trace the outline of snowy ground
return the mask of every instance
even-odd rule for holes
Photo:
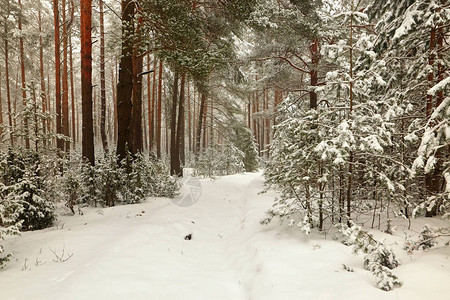
[[[5,248],[15,252],[14,258],[0,274],[0,299],[238,299],[445,299],[450,293],[450,246],[410,255],[401,250],[405,234],[400,231],[387,242],[393,245],[402,263],[394,272],[404,283],[403,287],[387,293],[376,288],[372,276],[362,268],[362,257],[351,255],[351,248],[324,236],[305,237],[297,228],[289,229],[276,223],[266,226],[259,225],[259,221],[272,203],[275,193],[259,194],[263,187],[263,180],[260,173],[201,180],[202,194],[196,204],[182,208],[168,199],[150,199],[142,204],[99,209],[85,207],[83,215],[59,217],[59,226],[45,230],[24,233],[22,237],[9,239]],[[352,267],[356,272],[343,271],[342,264]],[[412,224],[418,229],[423,221],[419,220]],[[184,196],[192,191],[188,188],[184,188]],[[389,237],[377,232],[377,238]],[[183,239],[192,233],[192,240]]]

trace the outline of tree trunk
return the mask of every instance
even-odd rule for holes
[[[55,96],[56,130],[56,134],[62,134],[61,119],[61,74],[60,39],[59,26],[60,28],[59,15],[59,0],[53,0],[54,23],[55,37],[54,36],[55,42]],[[58,137],[57,137],[56,141],[58,150],[63,150],[64,145],[62,140]]]
[[[18,97],[19,81],[19,69],[16,74],[15,87],[14,97],[13,108],[13,116],[15,116],[17,114],[17,101]],[[16,128],[17,128],[17,119],[18,118],[14,117],[13,121],[13,127]]]
[[[206,149],[207,147],[207,106],[205,106],[205,111],[203,117],[203,138],[202,145],[203,149]]]
[[[156,73],[157,63],[156,58],[154,55],[153,70],[154,70],[153,75],[152,85],[151,110],[151,144],[150,149],[153,149],[153,147],[155,139],[155,117],[156,119],[155,112],[155,107],[157,99],[156,98],[157,83],[156,80]]]
[[[14,145],[14,139],[13,132],[14,132],[12,116],[13,116],[11,101],[10,83],[9,80],[9,56],[8,31],[7,20],[5,17],[4,22],[4,35],[5,33],[4,42],[5,65],[5,75],[6,87],[7,97],[8,113],[9,133],[10,137],[10,141],[12,148]],[[7,10],[9,14],[9,0],[7,5],[8,5]]]
[[[51,100],[50,78],[50,72],[48,72],[47,75],[47,101],[46,108],[47,106],[47,111],[50,115],[52,113]],[[50,116],[47,120],[47,132],[49,132],[49,133],[53,131],[53,118],[51,117]],[[49,144],[52,145],[53,145],[53,139],[49,139]]]
[[[92,0],[81,0],[81,15],[80,19],[81,23],[81,78],[82,100],[82,156],[87,159],[91,165],[95,165],[94,146],[93,115],[92,84],[92,45],[91,36],[92,4]]]
[[[213,145],[214,143],[214,108],[214,103],[213,98],[211,98],[210,105],[210,132],[209,141],[209,145]]]
[[[66,10],[66,0],[62,0],[62,14],[63,22],[62,26],[63,36],[62,41],[63,39],[63,63],[62,86],[62,132],[64,136],[68,137],[70,133],[69,126],[69,107],[68,103],[69,99],[68,78],[68,35],[67,31]],[[64,141],[64,150],[69,153],[70,147],[70,141]]]
[[[428,63],[430,67],[430,71],[428,74],[427,79],[430,87],[434,86],[434,71],[435,57],[434,52],[436,45],[436,29],[432,28],[431,30],[429,44],[429,52]],[[425,187],[429,195],[432,195],[437,192],[436,188],[437,184],[435,183],[436,179],[435,172],[430,172],[425,174]],[[426,104],[426,119],[429,119],[431,115],[433,107],[433,95],[427,95]],[[426,217],[431,217],[436,214],[434,208],[430,211],[426,209]]]
[[[195,86],[193,86],[193,93],[192,91],[193,97],[193,101],[192,106],[193,106],[192,125],[192,147],[191,151],[194,153],[195,153],[196,145],[196,129],[197,111],[198,111],[197,106],[198,106],[197,103],[199,101],[196,101],[196,93]]]
[[[200,109],[199,108],[198,121],[196,137],[196,144],[195,153],[197,157],[200,153],[201,138],[203,125],[203,119],[205,112],[206,103],[206,99],[205,92],[201,92]]]
[[[3,112],[2,101],[3,101],[2,99],[1,84],[0,87],[0,138],[2,138],[3,132]],[[1,77],[1,64],[0,66],[0,79]]]
[[[313,88],[314,87],[318,85],[318,74],[317,70],[319,61],[320,54],[319,45],[319,40],[315,39],[311,45],[310,49],[311,55],[311,61],[310,80],[310,84]],[[310,103],[309,105],[310,109],[316,109],[317,107],[317,94],[314,90],[309,92],[310,98]]]
[[[177,125],[177,113],[178,91],[178,84],[179,74],[178,70],[175,70],[173,85],[173,94],[171,112],[171,131],[170,135],[171,139],[170,148],[170,166],[171,164],[170,174],[177,176],[181,175],[180,163],[179,156],[179,145],[177,145],[177,131],[176,133]]]
[[[178,117],[177,130],[176,143],[177,151],[179,154],[179,159],[184,166],[185,161],[184,140],[185,125],[184,123],[185,119],[184,114],[185,90],[185,87],[186,73],[183,71],[181,78],[181,82],[179,102],[179,108]],[[180,169],[180,173],[178,174],[181,174],[181,166]]]
[[[142,75],[140,74],[143,70],[143,57],[137,53],[137,48],[136,52],[133,56],[133,91],[132,95],[133,97],[132,120],[133,131],[132,135],[133,139],[133,150],[132,154],[134,155],[140,152],[143,153],[142,126]]]
[[[188,80],[187,85],[187,102],[188,108],[187,106],[188,112],[188,149],[190,153],[192,150],[191,144],[192,140],[192,134],[191,123],[192,125],[191,118],[191,112],[190,89],[190,85]],[[183,164],[185,163],[183,159]]]
[[[22,6],[21,0],[18,1],[18,2],[20,9],[19,15],[18,18],[18,27],[20,34],[19,40],[20,48],[20,63],[21,75],[22,97],[22,102],[24,106],[24,108],[27,104],[26,83],[25,68],[24,45],[23,41],[22,22],[23,15]],[[28,124],[28,116],[24,116],[23,122],[24,126],[25,137],[24,137],[26,149],[30,149],[29,131]]]
[[[248,121],[247,125],[250,130],[251,128],[251,101],[252,103],[251,99],[251,95],[249,95],[247,101],[248,101],[247,106],[247,123]]]
[[[42,28],[42,7],[43,6],[39,5],[38,17],[39,29],[39,51],[40,73],[40,91],[42,106],[42,112],[45,117],[46,111],[46,102],[47,104],[46,95],[45,85],[44,70],[44,62],[43,51]],[[46,120],[44,117],[42,120],[42,130],[44,137],[43,142],[44,148],[46,145]]]
[[[114,74],[114,69],[115,69],[114,67],[111,71],[111,83],[112,87],[113,105],[113,111],[112,115],[113,119],[113,136],[112,140],[114,144],[115,143],[117,142],[117,106],[116,87],[116,80]]]
[[[132,54],[133,52],[132,41],[131,37],[134,31],[132,24],[134,16],[134,5],[132,0],[122,0],[122,46],[119,70],[119,81],[117,91],[117,110],[118,126],[117,149],[117,154],[120,161],[127,157],[127,151],[133,152],[132,145],[132,134],[131,130],[132,112],[132,105],[133,71]]]
[[[350,69],[349,98],[349,119],[352,120],[353,104],[353,19],[351,16],[350,21],[350,47],[349,51],[350,55]],[[352,189],[353,189],[352,183],[353,179],[353,152],[350,152],[349,159],[348,171],[347,192],[347,225],[350,226],[351,212]],[[353,4],[353,0],[351,2],[352,7],[351,8],[353,14],[354,9]],[[317,101],[316,104],[317,107]]]
[[[106,133],[106,90],[105,67],[105,42],[104,23],[103,0],[99,0],[100,36],[100,70],[101,92],[101,119],[100,130],[103,149],[104,153],[108,153],[108,145]]]
[[[156,61],[154,58],[153,77],[153,83],[151,80],[150,76],[147,76],[147,96],[148,118],[148,131],[149,135],[148,142],[148,149],[150,153],[153,147],[154,135],[154,102],[152,106],[152,91],[155,87],[156,85],[155,81],[156,71]],[[147,53],[147,66],[151,65],[150,64],[150,53]]]
[[[69,36],[69,53],[70,71],[70,75],[71,95],[71,100],[72,120],[72,130],[73,148],[75,151],[76,147],[77,140],[76,131],[76,125],[75,121],[76,117],[76,108],[75,104],[76,100],[75,98],[74,83],[73,60],[72,53],[73,53],[72,48],[71,36]]]
[[[267,114],[265,117],[266,122],[265,127],[266,138],[265,139],[266,143],[266,147],[265,148],[267,151],[267,156],[268,158],[270,154],[269,151],[270,139],[271,133],[270,135],[271,127],[270,125],[271,121],[269,117],[269,113],[269,90],[266,90],[266,105],[265,109]]]
[[[159,158],[161,158],[161,133],[162,101],[162,77],[163,69],[162,60],[160,60],[158,76],[158,97],[157,114],[156,131],[155,138],[156,136],[157,156]]]
[[[34,141],[35,151],[38,152],[38,139],[39,141],[38,132],[37,111],[37,106],[36,87],[33,81],[32,84],[32,90],[33,106],[33,110],[34,118],[33,116],[34,122],[33,121],[34,130]]]

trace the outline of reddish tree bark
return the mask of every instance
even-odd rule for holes
[[[192,96],[193,100],[192,107],[193,105],[192,124],[192,150],[195,154],[196,142],[196,126],[197,114],[197,110],[196,91],[194,86],[193,88],[193,93],[192,91],[193,98]]]
[[[66,0],[62,0],[62,30],[63,52],[63,61],[62,84],[62,131],[63,135],[67,137],[70,135],[69,124],[69,99],[68,76],[68,34],[67,30],[66,7]],[[70,141],[64,141],[64,149],[67,153],[70,149]]]
[[[155,138],[156,136],[157,156],[159,158],[161,158],[161,134],[162,106],[162,80],[163,66],[162,61],[161,59],[159,64],[158,81],[158,97],[157,112],[156,131]]]
[[[78,115],[76,112],[76,108],[75,101],[76,103],[75,95],[74,82],[73,61],[73,52],[72,47],[71,36],[69,36],[69,53],[70,71],[70,75],[71,95],[71,100],[72,120],[72,136],[71,134],[73,141],[73,149],[77,148],[76,147],[77,140],[76,129],[77,128],[76,123],[76,116]]]
[[[155,138],[155,117],[156,119],[155,112],[155,106],[157,101],[156,96],[157,85],[156,78],[156,72],[157,64],[156,57],[154,57],[153,68],[154,72],[153,73],[152,87],[151,108],[151,134],[150,132],[151,140],[150,138],[151,144],[150,149],[154,148],[153,147],[154,142]],[[150,80],[150,75],[149,78]]]
[[[187,83],[187,101],[188,119],[188,149],[190,153],[192,150],[191,144],[192,140],[191,117],[191,103],[190,99],[191,97],[189,80]],[[184,164],[184,161],[183,162]]]
[[[117,148],[117,154],[120,161],[127,157],[127,151],[133,152],[132,145],[132,130],[131,126],[132,116],[132,102],[133,76],[132,52],[133,53],[132,41],[130,37],[134,31],[132,25],[134,14],[134,5],[132,0],[122,0],[122,43],[121,56],[119,70],[119,81],[117,89],[117,113],[118,125]]]
[[[40,90],[42,105],[42,112],[45,116],[46,110],[46,106],[47,101],[46,96],[45,82],[44,73],[44,63],[43,50],[42,29],[42,11],[41,13],[42,8],[40,4],[38,13],[39,33],[40,33],[39,40],[39,50],[40,72],[40,86],[41,84]],[[42,120],[42,128],[44,136],[45,136],[46,132],[46,121],[44,117]],[[46,146],[46,138],[44,138],[43,141],[43,145]]]
[[[117,140],[117,106],[116,87],[116,80],[114,74],[114,69],[112,69],[111,72],[111,79],[113,102],[113,111],[112,115],[114,120],[113,123],[113,140],[115,144]]]
[[[50,72],[48,72],[47,75],[47,102],[46,106],[47,108],[47,112],[51,114],[52,112],[51,100],[50,79]],[[49,118],[47,121],[47,132],[51,132],[53,127],[53,122],[52,118]],[[54,139],[50,139],[48,144],[52,144],[53,140]]]
[[[313,87],[318,85],[318,74],[317,70],[320,56],[319,41],[318,39],[315,39],[311,45],[310,49],[311,57],[310,83],[311,86]],[[314,90],[309,92],[310,98],[310,106],[309,104],[310,109],[316,109],[317,107],[317,94]]]
[[[100,28],[100,70],[101,100],[101,118],[100,131],[103,149],[106,154],[108,151],[108,145],[106,133],[106,91],[105,68],[105,42],[104,23],[103,0],[99,0]]]
[[[153,91],[155,87],[156,65],[156,60],[154,60],[153,75],[153,85],[150,76],[147,76],[147,96],[148,118],[148,128],[149,136],[148,147],[149,151],[151,151],[153,146],[154,134],[154,102],[152,106],[152,89]],[[147,64],[149,67],[150,63],[150,53],[147,53]]]
[[[248,96],[247,102],[248,100],[247,107],[247,122],[248,120],[247,125],[250,130],[251,128],[251,101],[252,103],[251,98],[251,96]]]
[[[92,0],[81,0],[81,14],[80,18],[81,24],[81,78],[82,100],[82,156],[87,159],[91,165],[95,165],[94,148],[93,114],[92,85],[92,41],[91,36],[92,4]]]
[[[18,2],[20,9],[18,20],[18,28],[20,32],[19,44],[20,46],[20,63],[21,75],[22,97],[22,102],[25,107],[26,105],[27,98],[26,89],[26,85],[25,64],[24,47],[22,31],[22,20],[23,16],[22,11],[22,5],[21,0],[18,1]],[[26,115],[23,120],[25,135],[24,139],[25,141],[25,145],[26,149],[30,149],[30,142],[28,128],[28,118]]]
[[[13,115],[11,101],[10,83],[9,80],[9,57],[8,30],[7,19],[5,16],[4,23],[4,36],[5,34],[4,43],[5,66],[5,75],[6,87],[7,97],[8,115],[8,119],[10,134],[10,140],[11,146],[14,146],[14,137],[12,133],[14,131],[12,117]],[[9,0],[7,3],[7,11],[9,15]]]
[[[55,42],[55,96],[56,130],[56,134],[62,134],[61,119],[61,71],[60,40],[60,34],[59,29],[60,25],[59,18],[59,0],[53,0],[54,23],[55,37],[54,36]],[[64,145],[62,140],[59,138],[56,139],[57,149],[63,150]]]

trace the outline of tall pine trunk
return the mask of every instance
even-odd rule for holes
[[[201,92],[200,106],[198,118],[198,123],[196,135],[196,143],[195,154],[198,156],[200,153],[201,138],[203,125],[203,121],[205,113],[206,103],[206,96],[204,91]]]
[[[92,43],[91,39],[92,15],[92,0],[81,0],[81,15],[80,19],[81,23],[81,78],[82,100],[82,156],[87,159],[91,165],[95,165],[94,148],[93,114],[92,85]]]
[[[154,142],[155,138],[155,117],[156,119],[155,112],[155,106],[157,101],[156,96],[157,85],[156,78],[156,72],[157,64],[156,57],[154,57],[153,68],[154,72],[153,73],[152,87],[151,106],[151,119],[150,144],[150,148],[148,149],[152,149],[153,147]],[[149,78],[150,80],[150,75]]]
[[[39,33],[40,33],[39,38],[39,50],[40,72],[40,91],[42,106],[42,112],[44,116],[46,113],[46,106],[47,101],[46,96],[45,82],[44,73],[44,63],[43,50],[42,29],[42,7],[40,4],[38,13]],[[42,130],[45,137],[46,134],[46,121],[44,117],[42,120]],[[46,138],[44,138],[43,141],[43,145],[46,146]]]
[[[133,155],[143,151],[143,145],[142,110],[142,76],[141,74],[143,70],[143,57],[137,53],[137,49],[136,52],[133,56],[133,90],[132,95],[133,99],[132,118],[132,125],[133,131],[132,135],[133,139]]]
[[[161,159],[161,134],[162,126],[161,128],[162,112],[162,78],[163,68],[162,61],[161,59],[159,64],[158,81],[158,101],[157,108],[156,129],[156,134],[155,134],[157,150],[157,157]]]
[[[127,151],[133,152],[132,145],[132,130],[131,126],[132,116],[132,101],[133,79],[133,68],[132,57],[133,49],[132,40],[130,37],[134,31],[132,23],[134,16],[134,5],[132,0],[122,0],[122,43],[121,56],[119,68],[119,80],[117,90],[117,119],[118,123],[117,142],[117,154],[120,161],[127,157]]]
[[[111,79],[113,103],[113,111],[112,115],[113,119],[113,135],[112,139],[113,143],[116,143],[117,141],[117,107],[116,84],[116,80],[114,74],[114,70],[115,68],[114,67],[111,71]]]
[[[63,43],[63,62],[62,85],[62,131],[63,135],[67,137],[70,135],[69,124],[69,102],[68,73],[68,32],[67,28],[66,7],[66,0],[62,0],[62,20],[63,22],[62,27],[63,39],[62,37]],[[70,143],[68,140],[64,142],[64,150],[69,153],[70,147]]]
[[[178,153],[179,158],[177,159],[179,160],[178,164],[182,163],[184,166],[185,160],[185,156],[184,149],[185,145],[184,140],[185,125],[184,123],[185,119],[184,114],[185,90],[186,72],[185,74],[184,70],[182,73],[180,87],[179,107],[178,118],[177,128],[176,145],[176,150]],[[178,174],[181,174],[181,167],[180,168],[180,173]]]
[[[11,146],[14,146],[14,141],[13,130],[14,132],[12,116],[13,118],[13,116],[11,100],[11,96],[9,76],[9,53],[8,34],[8,30],[7,19],[5,16],[4,23],[4,45],[5,67],[5,74],[6,88],[7,96],[8,116],[9,134]],[[9,15],[9,0],[7,3],[7,11]]]
[[[154,58],[153,77],[153,85],[150,76],[147,77],[147,96],[148,118],[148,131],[149,135],[148,142],[148,148],[149,152],[151,151],[153,147],[154,133],[154,102],[152,106],[152,100],[154,93],[152,95],[152,90],[154,90],[156,83],[155,84],[156,68],[156,61]],[[150,53],[147,53],[147,64],[149,67],[150,63]]]
[[[177,143],[177,113],[178,91],[179,73],[177,69],[175,71],[173,82],[173,86],[171,114],[171,123],[170,130],[171,128],[170,139],[170,166],[171,166],[170,170],[170,174],[177,176],[181,174],[180,166],[179,153],[179,149]]]
[[[108,151],[108,145],[106,133],[106,90],[105,67],[105,44],[104,23],[103,0],[99,0],[100,28],[100,74],[101,96],[101,118],[100,131],[103,149],[106,154]]]
[[[76,127],[77,129],[76,122],[76,116],[78,115],[76,112],[76,108],[75,101],[76,103],[75,95],[74,80],[73,61],[72,52],[73,54],[71,36],[69,36],[69,53],[70,71],[70,75],[71,95],[71,100],[72,120],[72,134],[71,134],[73,141],[73,149],[77,148],[76,147],[77,142]]]
[[[434,84],[434,72],[435,56],[434,52],[436,45],[436,29],[432,27],[429,42],[429,50],[428,63],[430,67],[430,70],[427,77],[428,83],[431,88]],[[435,172],[429,172],[425,174],[425,187],[429,195],[433,195],[437,192],[436,187],[437,186]],[[433,107],[433,96],[429,93],[426,98],[426,119],[429,119],[431,115]],[[436,213],[434,208],[431,210],[426,209],[426,217],[432,217]]]
[[[349,50],[350,58],[349,56],[350,62],[350,68],[349,99],[349,120],[352,121],[353,107],[353,14],[350,19],[350,45]],[[352,208],[351,207],[353,187],[353,152],[350,152],[349,158],[347,186],[347,225],[350,226],[351,212]],[[351,7],[352,15],[354,12],[354,5],[352,0],[351,3]]]
[[[54,24],[55,35],[54,39],[55,45],[55,95],[56,131],[57,134],[62,134],[61,119],[61,67],[60,44],[60,34],[59,29],[60,25],[59,18],[59,0],[53,0]],[[63,150],[64,145],[63,140],[57,137],[56,141],[58,149]]]
[[[192,150],[191,144],[192,138],[191,119],[191,111],[190,90],[190,85],[188,80],[187,85],[187,101],[188,119],[188,149],[190,153]],[[184,164],[184,159],[183,162]]]
[[[18,28],[20,32],[19,42],[20,52],[20,62],[21,76],[22,98],[22,102],[25,108],[27,104],[26,84],[25,65],[24,44],[23,39],[22,24],[23,12],[21,0],[18,1],[20,10],[18,18]],[[26,149],[30,149],[30,144],[28,122],[28,116],[24,116],[23,123],[25,135],[24,137]]]

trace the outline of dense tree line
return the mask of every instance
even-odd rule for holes
[[[0,129],[3,153],[16,157],[23,148],[47,157],[32,160],[41,162],[53,156],[57,175],[65,178],[69,207],[81,202],[97,205],[92,199],[80,198],[78,194],[101,195],[101,204],[130,203],[149,194],[174,195],[177,184],[166,174],[181,176],[183,166],[197,167],[197,175],[210,176],[257,170],[259,162],[264,165],[267,184],[281,193],[263,223],[278,217],[308,233],[315,227],[322,231],[337,223],[346,235],[369,236],[354,222],[357,217],[367,217],[371,226],[390,231],[391,218],[399,216],[409,219],[417,215],[448,216],[450,183],[449,158],[449,5],[447,0],[414,1],[314,0],[225,0],[221,1],[169,0],[116,1],[102,0],[62,1],[0,0],[0,63]],[[391,289],[400,282],[383,267],[390,269],[399,264],[394,259],[387,264],[380,253],[389,250],[371,238],[369,245],[358,245],[358,239],[353,239],[357,246],[368,253],[367,267],[378,277],[382,289]],[[20,228],[11,218],[21,206],[20,202],[9,202],[8,213],[0,214],[0,225],[10,225],[9,234]],[[153,177],[166,183],[167,190],[157,192],[141,180]],[[140,188],[139,192],[120,188],[130,182]],[[6,174],[2,184],[9,186],[13,183]],[[110,185],[102,185],[107,178],[114,178]],[[43,186],[36,194],[49,194]],[[25,175],[21,173],[14,178],[21,182]],[[68,167],[76,165],[75,174]],[[159,170],[149,174],[148,169]]]

